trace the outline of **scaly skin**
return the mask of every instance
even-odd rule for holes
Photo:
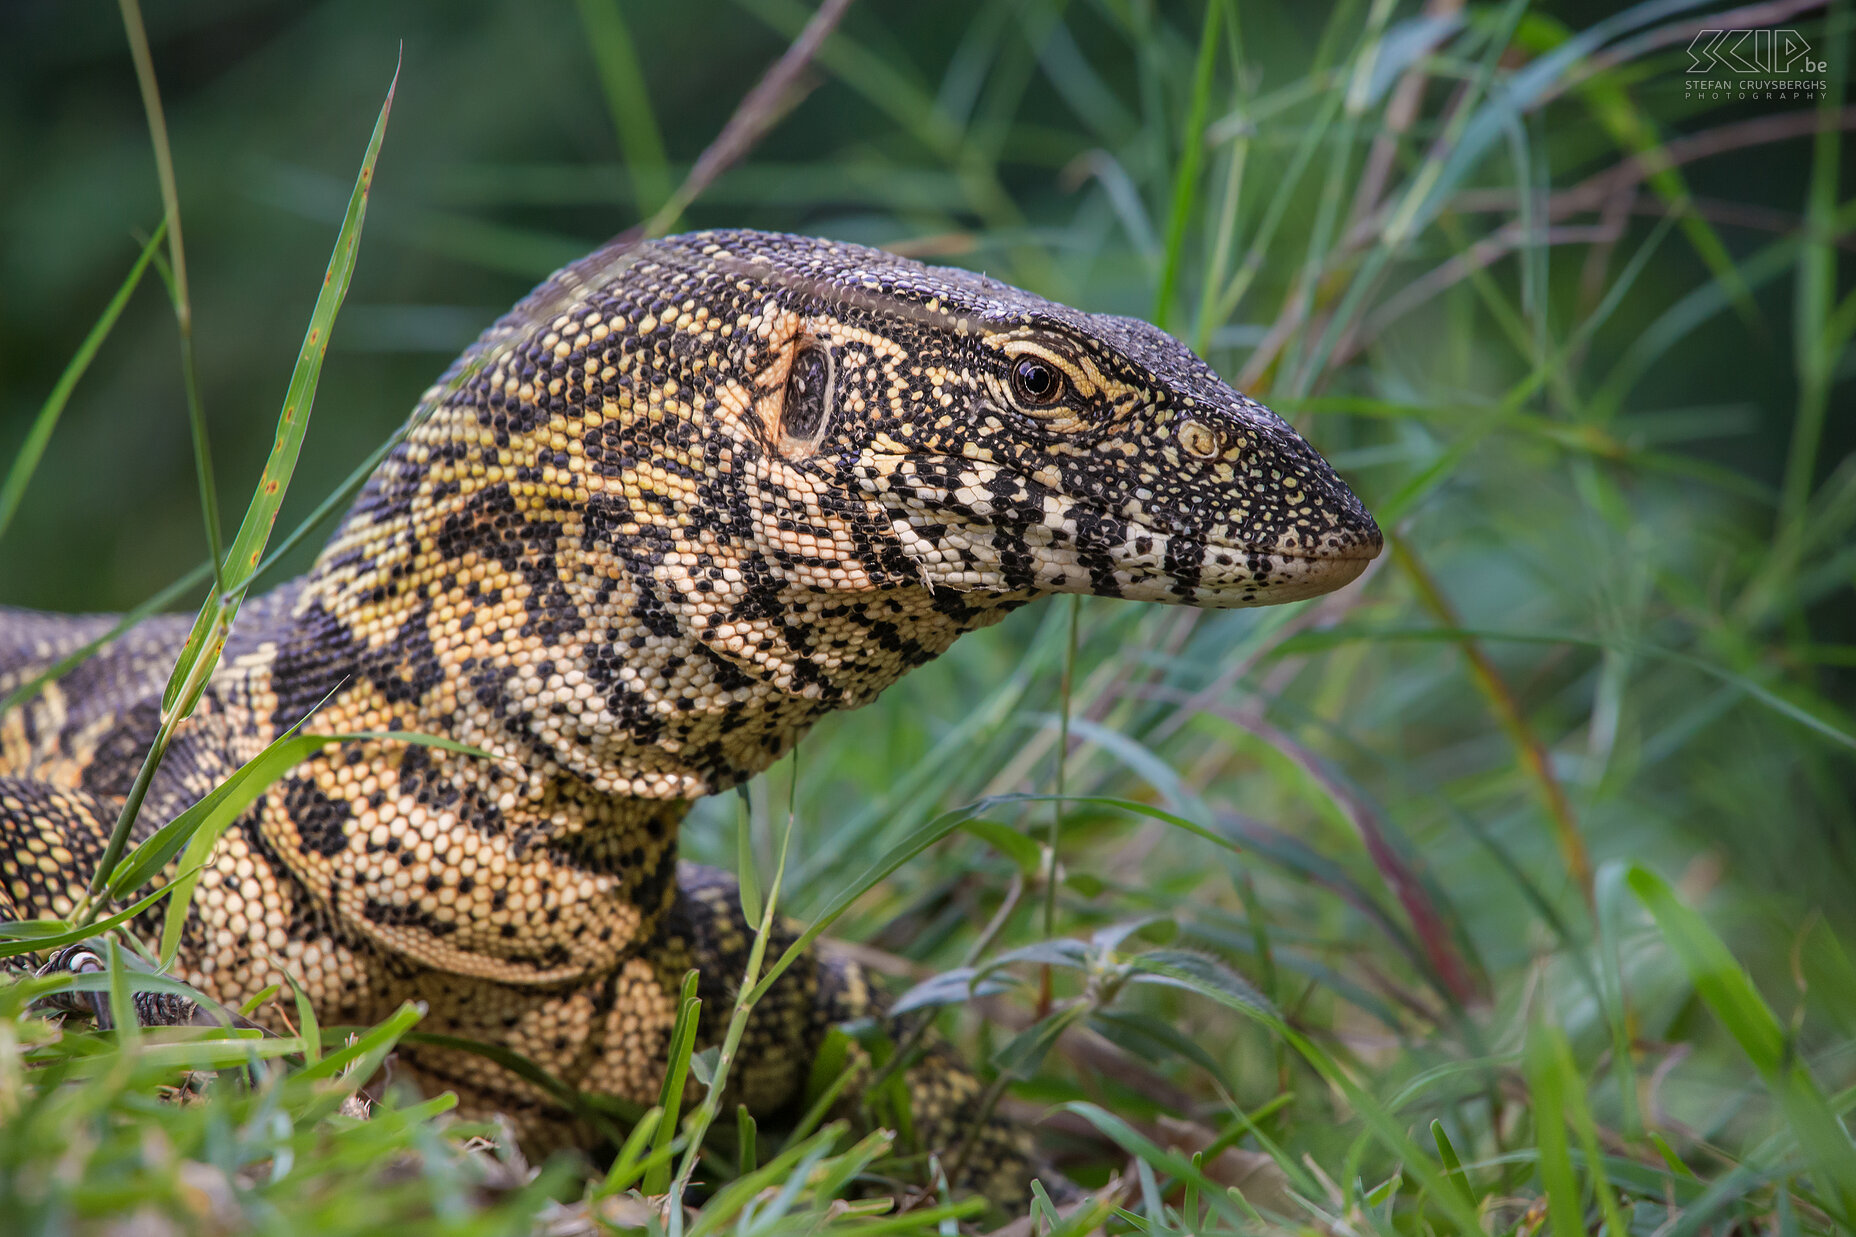
[[[1381,548],[1377,526],[1323,460],[1277,416],[1233,391],[1181,344],[1146,323],[1077,312],[981,277],[830,241],[722,231],[605,249],[557,274],[488,331],[433,390],[310,574],[247,606],[196,716],[182,729],[140,814],[140,837],[172,817],[291,725],[322,733],[417,731],[460,740],[494,760],[390,741],[343,742],[294,769],[229,830],[194,894],[178,974],[228,1005],[293,975],[326,1023],[368,1022],[408,998],[429,1002],[428,1028],[506,1045],[578,1087],[650,1103],[658,1089],[680,974],[695,964],[712,999],[729,994],[749,937],[730,877],[677,862],[677,825],[693,800],[746,780],[782,756],[825,712],[864,705],[901,675],[1032,598],[1063,591],[1227,608],[1306,598],[1349,582]],[[154,730],[162,681],[186,627],[169,617],[147,622],[0,723],[0,916],[65,914],[80,893]],[[761,1114],[791,1102],[826,1026],[875,1008],[859,969],[826,953],[792,969],[755,1016],[737,1075],[741,1098]],[[529,1086],[473,1055],[415,1048],[403,1055],[427,1084],[457,1088],[469,1110],[503,1109],[536,1144],[584,1137]],[[0,611],[0,694],[101,632],[107,620]],[[973,1076],[940,1053],[910,1074],[916,1125],[930,1145],[953,1146],[978,1088]],[[1022,1177],[1021,1135],[1005,1129],[974,1161]]]

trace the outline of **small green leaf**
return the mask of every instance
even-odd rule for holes
[[[899,1015],[920,1009],[960,1003],[1010,990],[1018,981],[1009,975],[983,974],[974,967],[959,967],[936,975],[915,985],[896,998],[891,1007],[891,1015]]]
[[[1060,938],[1035,942],[1002,953],[984,964],[977,972],[981,975],[988,975],[1004,966],[1022,963],[1057,966],[1073,969],[1083,969],[1089,966],[1094,954],[1089,943],[1071,938]]]
[[[993,820],[977,819],[964,822],[960,827],[988,844],[1011,860],[1024,876],[1033,876],[1040,870],[1044,847],[1036,840],[1008,825]]]
[[[1015,1036],[993,1056],[993,1061],[1002,1073],[1017,1079],[1025,1079],[1034,1075],[1051,1049],[1070,1026],[1087,1016],[1090,1006],[1080,1002],[1056,1011]]]
[[[1196,1065],[1229,1089],[1226,1070],[1203,1046],[1171,1021],[1140,1012],[1116,1009],[1098,1009],[1091,1017],[1092,1024],[1107,1038],[1133,1053],[1140,1059],[1151,1063],[1159,1061],[1169,1052]]]
[[[1431,1123],[1431,1133],[1442,1163],[1445,1179],[1458,1190],[1465,1205],[1473,1209],[1476,1205],[1475,1194],[1462,1168],[1461,1162],[1440,1120],[1434,1119]]]
[[[737,1166],[740,1174],[747,1174],[755,1171],[757,1160],[757,1124],[745,1104],[737,1104]]]
[[[1099,929],[1091,934],[1091,944],[1097,950],[1109,955],[1119,951],[1123,943],[1133,936],[1156,945],[1171,942],[1178,935],[1178,925],[1170,915],[1151,915],[1128,920]]]
[[[659,1106],[665,1112],[653,1139],[653,1166],[645,1172],[643,1190],[648,1195],[657,1196],[667,1192],[672,1182],[668,1151],[680,1121],[683,1092],[691,1067],[702,1002],[697,996],[698,972],[689,970],[683,980],[677,1018],[672,1031],[666,1072],[661,1086]],[[665,1153],[662,1161],[656,1161],[659,1152]]]
[[[1184,988],[1245,1013],[1275,1018],[1280,1016],[1266,997],[1226,965],[1214,958],[1184,950],[1152,950],[1132,957],[1127,963],[1132,972],[1129,982],[1162,984]]]

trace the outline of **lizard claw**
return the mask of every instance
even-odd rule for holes
[[[193,999],[174,992],[137,990],[130,997],[135,1024],[145,1027],[184,1026],[225,1026],[225,1018]],[[109,1030],[118,1025],[108,991],[69,990],[48,994],[33,1003],[38,1007],[91,1018],[99,1030]],[[38,976],[103,974],[108,971],[108,963],[92,942],[84,941],[55,950],[38,972]],[[233,1025],[252,1027],[258,1025],[237,1015],[232,1015]]]

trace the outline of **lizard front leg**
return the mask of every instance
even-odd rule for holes
[[[897,1046],[909,1039],[908,1029],[888,1014],[888,998],[859,963],[827,946],[805,953],[774,983],[750,1015],[730,1081],[731,1092],[754,1113],[794,1116],[824,1037],[832,1027],[869,1019],[879,1022]],[[931,1033],[920,1039],[920,1056],[902,1071],[915,1150],[935,1153],[959,1185],[1005,1202],[1023,1199],[1033,1170],[1033,1144],[1027,1128],[990,1113],[984,1099],[985,1085],[943,1040]],[[686,863],[679,865],[679,897],[658,942],[660,972],[673,974],[684,960],[698,968],[705,1015],[700,1043],[718,1043],[731,1015],[756,929],[743,916],[736,878],[716,869]],[[846,1113],[864,1110],[861,1084],[869,1079],[866,1061],[857,1053],[846,1067],[860,1072],[839,1103]],[[786,920],[776,923],[764,959],[770,965],[799,935],[799,924]]]
[[[0,922],[70,914],[84,893],[91,869],[101,859],[117,806],[87,791],[57,787],[27,778],[0,778]],[[220,1025],[219,1020],[199,1003],[173,992],[136,991],[132,997],[134,1020],[143,1026]],[[40,966],[32,954],[6,959],[6,970],[15,974],[98,974],[108,968],[94,941],[84,941],[55,950]],[[42,999],[42,1007],[91,1018],[101,1030],[117,1024],[107,992],[78,990],[55,993]]]
[[[729,873],[691,863],[678,863],[676,899],[641,952],[598,981],[562,987],[526,988],[427,971],[410,982],[430,1007],[428,1025],[515,1051],[572,1087],[646,1107],[658,1102],[683,975],[696,968],[702,1008],[697,1047],[721,1043],[736,1004],[755,932],[741,911],[737,882]],[[742,1103],[758,1118],[774,1123],[796,1119],[819,1048],[831,1026],[872,1018],[889,1023],[886,1000],[857,962],[828,949],[808,951],[786,970],[754,1007],[737,1050],[726,1103]],[[1002,1200],[1023,1198],[1034,1163],[1028,1129],[984,1112],[984,1085],[938,1037],[929,1035],[919,1059],[903,1072],[916,1148],[939,1154],[944,1167],[959,1170],[959,1184]],[[544,1090],[467,1049],[416,1044],[404,1049],[401,1060],[427,1088],[457,1090],[464,1113],[484,1117],[500,1111],[513,1122],[523,1146],[534,1155],[562,1146],[593,1147],[600,1133]],[[764,957],[771,964],[798,936],[798,924],[778,921]],[[839,1106],[852,1114],[861,1107],[856,1079]],[[888,1025],[893,1040],[907,1038],[902,1026]],[[848,1068],[867,1069],[860,1055]]]

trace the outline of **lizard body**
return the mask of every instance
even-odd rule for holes
[[[493,759],[381,739],[343,742],[293,769],[226,833],[194,896],[178,976],[231,1005],[292,974],[328,1024],[374,1020],[408,997],[429,1002],[428,1028],[508,1046],[575,1086],[649,1104],[656,1096],[681,973],[694,964],[712,995],[728,996],[748,939],[730,877],[677,862],[676,828],[692,800],[737,784],[777,761],[823,713],[865,704],[904,673],[1035,596],[1066,591],[1216,607],[1311,597],[1355,578],[1381,546],[1377,526],[1323,460],[1281,419],[1231,389],[1184,346],[1146,323],[1073,311],[980,276],[844,244],[752,232],[711,232],[604,249],[556,274],[490,329],[427,396],[309,574],[247,605],[200,707],[171,749],[138,819],[144,837],[293,725],[318,733],[417,731],[459,740]],[[143,624],[0,721],[0,918],[70,912],[153,734],[166,669],[186,627],[166,617]],[[823,953],[792,969],[754,1016],[737,1085],[758,1113],[791,1101],[826,1025],[873,1008],[856,965]],[[474,1055],[423,1048],[405,1053],[414,1071],[545,1142],[563,1118],[531,1087]],[[0,610],[0,694],[101,632],[104,621]],[[917,1125],[943,1137],[977,1085],[955,1064],[912,1072]]]

